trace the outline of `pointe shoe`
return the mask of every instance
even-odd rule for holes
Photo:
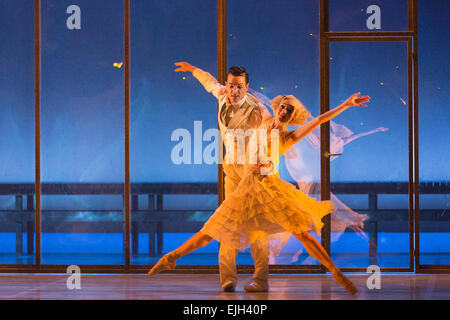
[[[268,292],[268,285],[267,281],[257,281],[253,280],[253,281],[245,286],[244,289],[247,292]]]
[[[349,279],[339,270],[337,273],[333,274],[333,275],[335,282],[343,286],[344,289],[348,292],[353,295],[358,291],[356,287],[350,279]]]
[[[166,270],[170,270],[175,268],[176,266],[176,262],[177,258],[172,254],[174,253],[169,253],[165,255],[157,262],[157,264],[150,269],[148,273],[149,276],[154,275]]]

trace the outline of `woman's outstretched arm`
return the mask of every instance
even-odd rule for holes
[[[370,96],[360,96],[360,91],[351,96],[339,106],[325,113],[320,115],[309,122],[303,125],[299,128],[290,132],[286,143],[290,146],[296,143],[311,132],[317,127],[323,123],[327,122],[341,113],[345,110],[353,106],[357,106],[368,107],[363,103],[370,102]]]

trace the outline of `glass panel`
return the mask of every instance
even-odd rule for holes
[[[155,0],[132,0],[131,6],[131,143],[132,221],[131,243],[133,264],[155,264],[161,255],[174,250],[200,229],[218,205],[217,189],[218,164],[205,158],[208,146],[217,144],[215,140],[206,139],[207,129],[217,129],[217,99],[203,89],[192,73],[174,72],[176,61],[187,61],[213,75],[217,74],[216,1],[191,0],[174,3]],[[177,265],[217,265],[218,242],[214,242],[178,260]],[[179,164],[171,155],[181,143],[187,143],[188,160]],[[176,135],[178,131],[184,134],[183,138]]]
[[[42,264],[124,264],[123,241],[123,223],[124,140],[123,69],[112,64],[123,62],[123,0],[77,1],[77,8],[72,6],[72,1],[44,0],[42,4],[42,178],[43,185],[42,204]],[[80,13],[80,29],[77,29],[77,12]]]
[[[34,130],[35,111],[34,94],[34,6],[25,0],[15,1],[2,0],[0,14],[0,103],[1,107],[0,127],[0,190],[0,264],[29,264],[35,262],[34,255],[34,220],[35,147]]]
[[[443,0],[433,1],[422,1],[418,2],[419,25],[425,26],[419,32],[419,119],[419,155],[420,205],[420,233],[419,240],[420,264],[450,265],[450,221],[449,217],[450,201],[450,151],[448,147],[450,136],[448,126],[450,119],[450,115],[448,111],[448,100],[450,89],[446,85],[450,71],[448,63],[441,63],[448,59],[449,41],[445,41],[440,45],[434,45],[450,36],[447,19],[443,15],[429,14],[448,12],[448,2]],[[429,47],[433,45],[433,55],[429,54]]]
[[[339,220],[332,222],[331,252],[333,259],[339,267],[359,267],[366,268],[370,265],[377,265],[381,267],[409,267],[408,172],[408,135],[407,46],[405,42],[358,42],[336,42],[330,44],[330,108],[336,107],[356,91],[371,97],[368,108],[355,107],[345,111],[333,120],[337,124],[331,125],[331,153],[339,153],[343,155],[331,157],[331,190],[349,209],[342,206],[337,214],[352,218],[352,223],[345,222],[348,226],[345,232],[340,233]],[[367,214],[364,233],[355,232],[351,224]],[[399,189],[394,187],[398,182],[403,186]]]
[[[245,66],[249,73],[249,86],[254,94],[266,101],[270,100],[278,95],[294,95],[306,106],[314,117],[320,114],[319,85],[319,67],[318,2],[309,0],[295,1],[285,0],[281,1],[267,0],[255,2],[233,0],[227,2],[227,33],[228,66],[239,65]],[[283,155],[280,160],[279,172],[281,178],[294,184],[298,182],[309,182],[316,187],[311,189],[311,196],[320,197],[320,145],[304,139],[292,148],[289,157]],[[270,260],[272,264],[295,264],[310,265],[319,263],[308,255],[299,241],[292,236],[279,255]],[[244,253],[240,253],[237,260],[239,264],[254,264],[248,248]]]
[[[408,31],[408,0],[329,0],[329,20],[330,31]]]

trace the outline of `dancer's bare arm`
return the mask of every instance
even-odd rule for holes
[[[322,124],[330,120],[347,109],[354,106],[368,107],[363,103],[370,102],[370,96],[360,96],[360,93],[358,92],[349,97],[346,101],[337,107],[315,118],[309,122],[303,125],[298,129],[291,131],[288,136],[287,143],[287,148],[296,143],[311,132],[317,127]]]
[[[178,62],[174,63],[177,67],[174,72],[191,72],[196,79],[202,84],[206,91],[211,93],[218,99],[223,91],[221,91],[224,86],[219,83],[211,74],[200,69],[194,66],[187,62]]]

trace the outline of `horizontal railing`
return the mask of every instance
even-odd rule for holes
[[[138,234],[143,232],[149,234],[149,255],[161,254],[163,249],[163,232],[197,232],[214,210],[196,210],[190,209],[170,210],[164,209],[163,200],[163,195],[215,195],[218,191],[218,183],[131,183],[131,207],[132,211],[131,222],[132,250],[133,255],[138,255]],[[379,222],[383,221],[398,222],[404,222],[409,220],[408,209],[378,209],[378,196],[382,194],[408,194],[408,182],[339,182],[331,184],[331,192],[337,195],[341,194],[368,195],[368,207],[359,209],[351,208],[355,211],[368,214],[370,218],[366,223],[366,228],[371,242],[369,256],[376,255]],[[0,184],[0,195],[15,195],[15,209],[9,210],[0,210],[0,222],[15,223],[16,243],[16,255],[23,255],[23,231],[27,231],[27,254],[33,253],[34,214],[34,193],[35,189],[33,183],[15,183],[11,184]],[[48,225],[64,222],[109,222],[124,223],[123,208],[112,209],[47,209],[43,206],[42,219]],[[124,196],[124,184],[120,183],[42,183],[42,195],[119,195]],[[419,186],[420,194],[450,194],[450,182],[422,182]],[[450,221],[450,215],[441,215],[445,208],[429,210],[421,210],[421,220],[439,220]],[[148,198],[148,208],[142,209],[139,205],[139,198],[145,194]],[[396,228],[404,229],[405,224]],[[26,204],[24,208],[23,202],[24,196]]]

